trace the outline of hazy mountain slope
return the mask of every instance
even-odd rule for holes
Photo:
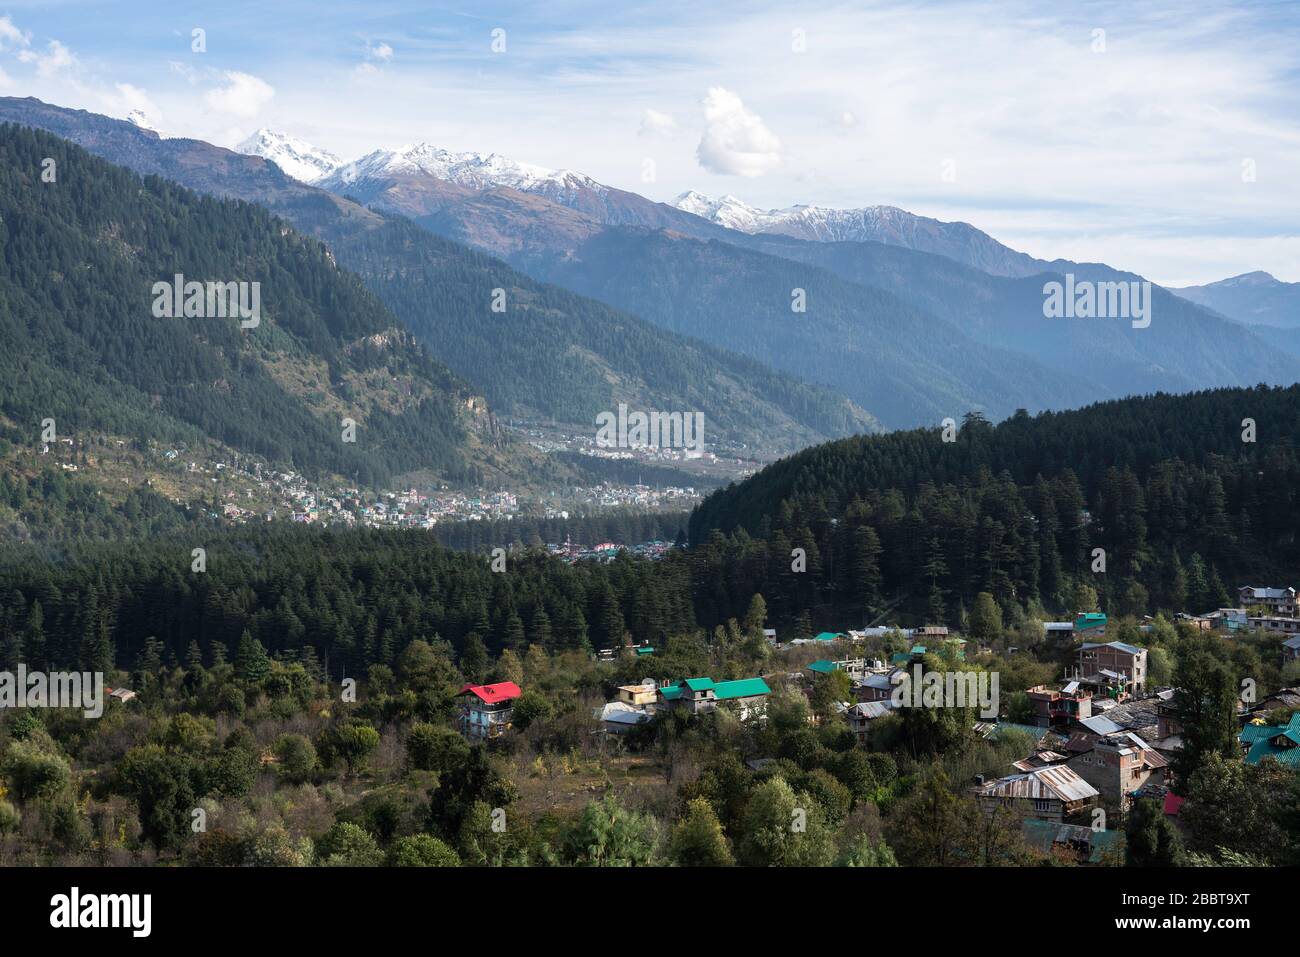
[[[777,236],[753,236],[745,244],[771,254],[817,265],[851,281],[890,291],[929,312],[951,322],[981,343],[1012,348],[1052,367],[1086,378],[1107,390],[1100,394],[1123,395],[1160,390],[1181,392],[1212,385],[1290,384],[1300,378],[1300,366],[1294,356],[1280,352],[1266,336],[1182,299],[1161,287],[1152,285],[1152,321],[1148,328],[1135,328],[1125,319],[1048,319],[1043,315],[1044,283],[1062,280],[1065,271],[1092,281],[1140,281],[1141,277],[1100,264],[1070,264],[1064,269],[1018,279],[993,276],[939,257],[872,243],[808,243]]]
[[[1173,294],[1242,322],[1284,329],[1300,328],[1300,283],[1281,282],[1267,272],[1256,271],[1205,285],[1170,289]]]
[[[873,417],[823,386],[800,383],[740,356],[666,333],[650,323],[537,282],[503,264],[334,195],[297,182],[262,157],[240,155],[199,141],[160,138],[119,121],[23,99],[0,99],[0,118],[47,128],[134,169],[174,179],[203,192],[246,198],[270,209],[327,242],[343,266],[361,271],[401,322],[461,374],[482,387],[493,406],[503,413],[540,415],[591,428],[595,415],[625,401],[656,409],[697,409],[704,412],[710,435],[792,449],[824,437],[878,428]],[[491,312],[493,289],[503,288],[509,308],[504,315]],[[375,258],[380,250],[401,258],[401,266],[391,268]]]
[[[619,228],[602,230],[569,258],[529,262],[539,274],[692,335],[704,336],[801,376],[832,385],[875,410],[890,426],[912,426],[979,409],[998,419],[1020,407],[1039,409],[1082,403],[1097,392],[1089,384],[1068,374],[1056,374],[1022,356],[975,342],[952,325],[918,311],[889,293],[848,283],[825,270],[716,242],[705,243],[661,232]],[[792,311],[792,290],[803,290],[807,311]]]

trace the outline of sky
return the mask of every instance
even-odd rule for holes
[[[0,95],[27,96],[119,117],[139,109],[159,131],[233,146],[260,127],[282,130],[351,160],[375,149],[427,142],[453,150],[493,152],[538,165],[579,170],[604,183],[668,202],[688,188],[713,196],[731,194],[757,207],[894,205],[922,215],[971,223],[1009,245],[1039,257],[1106,262],[1170,286],[1209,282],[1261,268],[1290,283],[1300,280],[1300,9],[1296,2],[1222,4],[1145,0],[1141,3],[980,2],[674,2],[421,3],[392,0],[194,4],[148,0],[119,3],[42,0],[0,6]]]

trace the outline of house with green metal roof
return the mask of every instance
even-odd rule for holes
[[[771,689],[761,677],[715,682],[709,677],[686,678],[673,685],[661,687],[658,692],[661,702],[666,706],[685,710],[692,714],[704,713],[715,710],[719,702],[731,702],[742,721],[765,712],[765,697],[771,694]]]
[[[847,636],[842,633],[836,633],[825,631],[815,636],[813,640],[820,642],[832,642],[843,639]]]
[[[1108,619],[1106,613],[1081,613],[1077,615],[1074,624],[1074,635],[1079,636],[1093,637],[1104,635]]]
[[[1117,830],[1095,830],[1090,827],[1028,818],[1022,822],[1022,833],[1027,843],[1044,854],[1078,863],[1099,864],[1122,859],[1126,841],[1124,832]]]
[[[1246,759],[1248,763],[1255,764],[1266,758],[1271,758],[1296,770],[1300,770],[1300,712],[1295,712],[1286,725],[1247,724],[1242,730],[1239,740],[1247,750]]]
[[[819,674],[829,674],[837,670],[839,666],[831,661],[823,659],[812,662],[807,669]]]

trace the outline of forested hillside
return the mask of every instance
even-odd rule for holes
[[[367,484],[419,467],[463,480],[474,474],[463,454],[467,436],[459,407],[472,393],[451,372],[430,359],[357,278],[339,269],[319,241],[298,235],[268,213],[245,203],[204,198],[154,176],[143,179],[47,133],[6,124],[0,128],[0,398],[5,438],[28,448],[38,444],[43,420],[53,418],[58,435],[92,431],[163,443],[211,440],[305,472],[341,474]],[[171,282],[177,273],[189,280],[259,283],[260,315],[257,325],[243,329],[239,318],[159,318],[153,313],[155,282]],[[355,444],[342,441],[342,417],[358,422]],[[42,180],[44,169],[54,169],[54,181]]]
[[[587,649],[621,639],[625,627],[637,641],[657,643],[694,628],[687,566],[676,560],[567,565],[539,554],[512,554],[506,574],[493,573],[486,557],[449,551],[427,532],[363,530],[327,532],[286,523],[165,536],[141,542],[85,543],[71,552],[38,552],[29,546],[14,546],[0,554],[0,669],[24,660],[31,668],[110,668],[139,660],[148,645],[164,658],[183,659],[194,641],[206,658],[234,656],[245,630],[273,654],[311,657],[336,677],[359,674],[375,663],[389,665],[412,640],[443,638],[462,656],[468,648],[515,649],[534,643],[548,650]],[[192,572],[191,550],[200,543],[206,550],[206,571]]]
[[[1094,599],[1113,613],[1144,614],[1152,608],[1201,612],[1228,602],[1230,588],[1246,579],[1265,580],[1294,569],[1300,557],[1296,500],[1300,471],[1300,388],[1257,388],[1126,399],[1070,412],[1015,416],[996,426],[969,415],[952,443],[937,428],[845,440],[806,450],[706,499],[692,516],[690,532],[700,617],[740,614],[750,595],[761,591],[778,617],[844,624],[870,619],[888,606],[921,619],[955,621],[981,591],[991,592],[1010,616],[1039,608],[1070,613]],[[792,548],[806,549],[808,572],[790,572]],[[1093,572],[1095,547],[1106,550],[1105,572]]]

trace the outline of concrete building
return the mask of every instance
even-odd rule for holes
[[[1098,677],[1107,679],[1113,676],[1120,678],[1123,691],[1132,694],[1140,694],[1145,688],[1147,677],[1147,649],[1117,641],[1102,644],[1085,642],[1078,652],[1078,665],[1085,684],[1110,686],[1108,682],[1092,680]]]
[[[1136,733],[1121,732],[1094,738],[1091,749],[1073,755],[1066,764],[1102,794],[1108,804],[1124,810],[1128,808],[1133,794],[1145,785],[1155,776],[1155,783],[1164,783],[1169,762]]]
[[[1297,589],[1290,587],[1280,588],[1244,586],[1239,589],[1239,603],[1246,608],[1261,606],[1267,609],[1270,615],[1282,617],[1297,617]]]

